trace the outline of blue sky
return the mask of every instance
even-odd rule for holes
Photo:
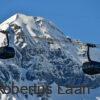
[[[66,34],[73,38],[79,39],[83,41],[83,42],[87,42],[100,43],[100,0],[0,0],[0,23],[14,14],[18,12],[23,13],[29,15],[38,16],[42,16],[52,21]]]

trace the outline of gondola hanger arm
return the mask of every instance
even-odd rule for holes
[[[83,43],[73,42],[73,44],[77,45],[81,45],[88,46],[92,48],[100,48],[100,44],[88,43]]]

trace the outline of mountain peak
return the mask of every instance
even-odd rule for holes
[[[48,21],[41,17],[34,17],[25,15],[23,14],[17,13],[11,17],[0,25],[0,29],[5,30],[0,32],[0,47],[4,47],[7,43],[7,39],[10,39],[9,40],[9,46],[14,48],[15,52],[15,57],[10,59],[5,59],[7,60],[0,59],[0,81],[3,86],[12,86],[11,82],[12,83],[15,83],[16,86],[32,86],[34,83],[38,85],[46,84],[47,85],[51,84],[50,85],[55,83],[62,86],[66,86],[64,85],[70,86],[70,84],[74,86],[83,85],[89,86],[94,88],[96,87],[100,87],[100,75],[90,76],[83,73],[82,68],[82,63],[88,61],[86,53],[87,49],[84,45],[80,46],[81,45],[75,45],[73,40],[69,38],[66,38],[66,35],[57,28],[52,22]],[[37,98],[43,100],[37,95],[33,95],[28,94],[28,93],[24,95],[18,93],[18,95],[16,94],[13,95],[9,94],[2,94],[0,100],[5,100],[5,98],[12,100],[21,100],[22,98],[26,100],[36,100]],[[5,36],[4,32],[8,33],[8,38]],[[97,55],[95,51],[96,58],[97,56],[100,60],[99,55],[98,53]],[[92,53],[91,58],[93,57],[95,58]],[[40,96],[44,96],[46,94],[44,94]]]
[[[54,24],[50,21],[49,21],[42,17],[36,16],[30,16],[19,13],[17,13],[15,14],[1,24],[0,25],[0,29],[6,30],[7,28],[8,30],[9,25],[14,24],[18,25],[19,26],[24,30],[26,31],[26,30],[33,36],[37,36],[37,35],[41,36],[40,35],[48,37],[54,37],[58,39],[65,38],[65,34],[63,34],[63,32],[58,29],[55,24]]]
[[[21,13],[17,13],[15,14],[2,23],[1,22],[0,26],[7,24],[10,24],[17,21],[18,23],[22,24],[22,23],[26,24],[30,22],[33,22],[35,20],[44,20],[44,18],[43,17],[39,17],[35,16],[36,17],[26,15]]]

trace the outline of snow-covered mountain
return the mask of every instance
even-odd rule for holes
[[[0,30],[3,30],[9,33],[9,38],[10,46],[14,48],[16,53],[15,57],[7,60],[0,59],[0,82],[4,85],[9,85],[13,82],[19,86],[27,85],[31,85],[36,82],[36,83],[40,83],[45,82],[45,83],[50,85],[54,84],[58,84],[62,86],[67,85],[87,85],[93,88],[96,88],[100,86],[100,75],[93,75],[91,76],[83,73],[82,68],[82,63],[86,61],[87,61],[86,52],[87,49],[85,45],[81,42],[77,40],[72,39],[67,36],[60,30],[56,27],[57,26],[50,21],[49,21],[41,17],[36,17],[28,16],[21,14],[16,14],[4,22],[0,24]],[[25,100],[48,100],[50,99],[42,99],[38,98],[35,94],[34,96],[30,95],[25,96],[22,94],[14,95],[8,94],[10,95],[1,94],[1,98],[0,100],[21,100],[22,98]],[[0,33],[0,47],[7,45],[7,39],[5,35],[1,31]],[[94,59],[99,60],[100,58],[100,57],[97,52],[98,56]],[[77,42],[79,42],[83,45],[76,45]],[[56,100],[51,97],[51,99],[50,100]],[[94,51],[92,51],[93,55]],[[94,56],[90,57],[94,58]]]

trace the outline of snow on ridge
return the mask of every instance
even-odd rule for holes
[[[0,24],[0,28],[2,29],[2,27],[5,31],[6,29],[9,25],[9,24],[13,23],[17,23],[18,25],[22,26],[23,23],[25,25],[30,24],[32,28],[33,25],[34,27],[33,23],[34,25],[35,21],[44,20],[44,18],[42,17],[37,17],[29,16],[19,13],[17,13],[15,14],[8,19],[4,21],[4,22]]]
[[[16,20],[18,14],[16,14],[12,16],[8,19],[2,23],[0,25],[1,26],[5,24],[9,24],[14,21]]]
[[[36,16],[30,16],[19,13],[17,13],[15,14],[6,20],[2,23],[0,25],[1,26],[5,24],[10,24],[16,21],[17,20],[19,20],[26,24],[34,20],[38,21],[41,20],[46,20],[42,17]]]

